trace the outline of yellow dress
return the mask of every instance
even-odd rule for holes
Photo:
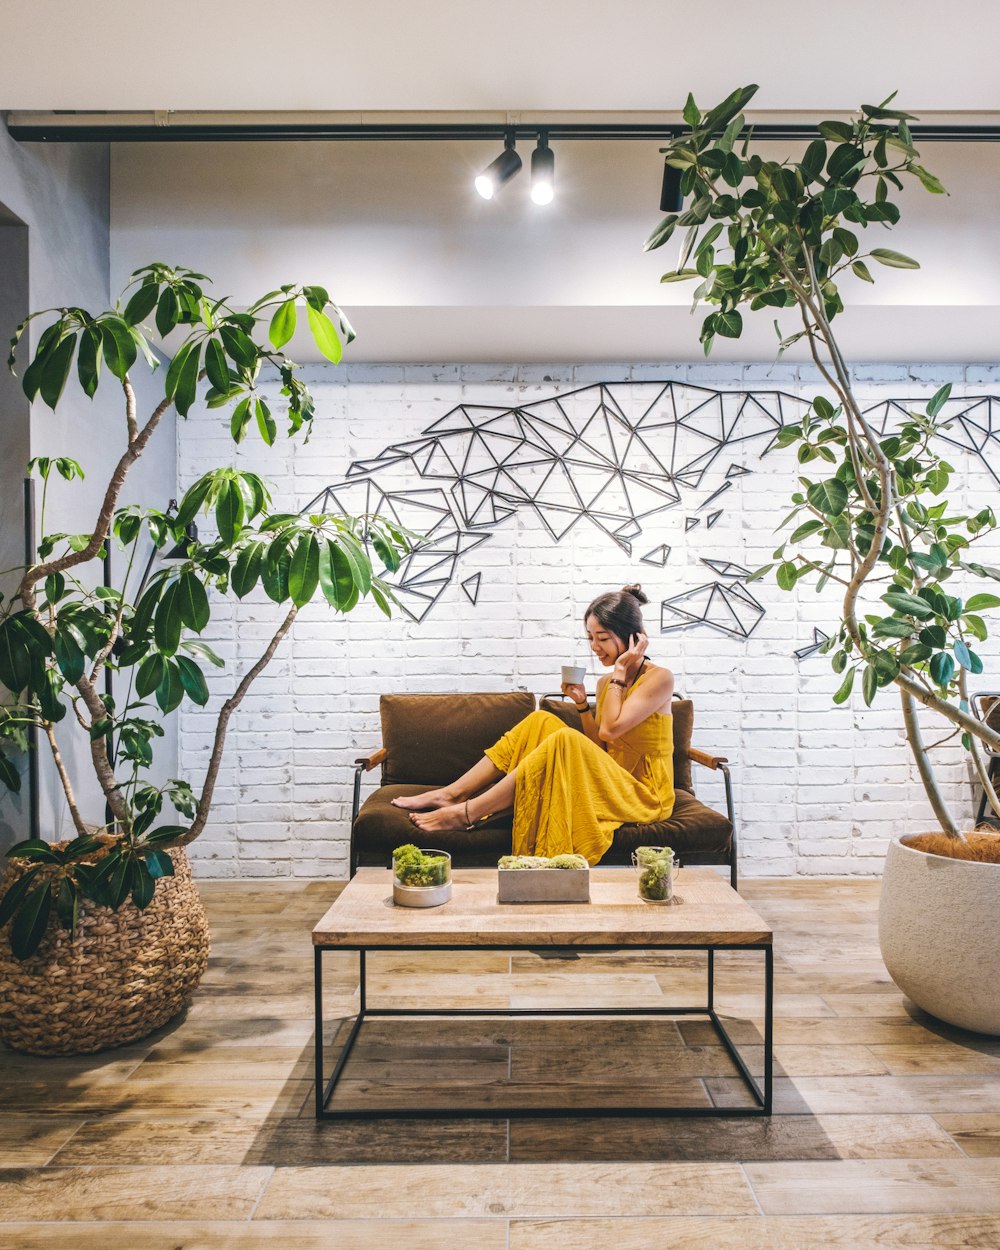
[[[672,716],[656,712],[608,745],[606,751],[549,712],[537,711],[527,716],[484,753],[505,774],[516,768],[512,853],[551,856],[570,852],[583,855],[595,865],[610,847],[615,829],[625,822],[645,823],[668,818],[674,806]],[[598,695],[595,719],[599,720],[607,683]],[[645,677],[644,673],[625,695],[626,700]]]

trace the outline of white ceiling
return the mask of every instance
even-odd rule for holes
[[[131,0],[4,0],[0,68],[0,108],[18,109],[588,110],[676,110],[689,88],[707,102],[750,80],[762,84],[757,103],[761,109],[844,109],[896,88],[914,110],[995,110],[1000,13],[982,0],[847,0],[834,6],[793,0],[718,0],[711,7],[678,0],[456,0],[364,0],[351,6],[324,0],[174,0],[157,8]]]
[[[20,110],[302,110],[446,120],[488,116],[516,121],[676,117],[689,88],[705,106],[749,80],[760,81],[758,120],[815,118],[877,100],[898,87],[900,104],[927,120],[997,120],[1000,110],[994,63],[1000,40],[1000,9],[957,0],[945,10],[924,0],[843,3],[835,9],[795,0],[722,1],[709,10],[669,0],[635,2],[432,0],[416,5],[370,0],[349,10],[325,0],[297,0],[279,7],[261,0],[172,0],[151,29],[132,0],[81,7],[77,0],[5,0],[0,62],[0,108]],[[525,172],[488,205],[471,194],[471,177],[496,154],[491,143],[115,144],[112,183],[112,282],[154,258],[200,268],[216,277],[216,291],[245,302],[282,281],[320,281],[347,308],[359,331],[355,360],[685,360],[701,356],[687,288],[658,284],[674,253],[643,254],[640,245],[656,221],[661,158],[654,143],[562,142],[556,147],[558,200],[542,211],[528,201]],[[952,195],[947,199],[907,190],[891,245],[922,260],[919,273],[881,270],[875,288],[858,283],[846,291],[845,344],[854,360],[1000,360],[1000,247],[994,227],[1000,180],[1000,145],[926,145],[923,163],[941,174]],[[714,356],[770,361],[776,344],[771,317],[759,316],[736,344],[718,343]],[[869,246],[890,242],[881,231]],[[793,155],[794,143],[771,154]]]

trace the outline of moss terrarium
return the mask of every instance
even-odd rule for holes
[[[669,903],[672,899],[672,877],[674,862],[672,847],[642,846],[633,851],[633,862],[638,873],[638,896],[646,902],[657,903]]]
[[[451,898],[451,858],[448,853],[438,850],[423,850],[412,844],[406,844],[393,850],[393,897],[396,904],[401,906],[422,907],[437,906]]]

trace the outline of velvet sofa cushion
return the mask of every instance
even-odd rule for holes
[[[535,708],[534,695],[528,692],[382,695],[380,701],[382,744],[388,750],[381,777],[384,785],[402,784],[441,786],[453,781],[482,758],[483,751]]]
[[[392,851],[398,846],[410,843],[451,853],[457,865],[472,867],[483,866],[495,867],[499,857],[511,852],[511,818],[509,813],[471,831],[463,830],[425,834],[415,827],[404,810],[392,806],[392,799],[418,794],[432,788],[428,786],[393,784],[382,786],[367,799],[360,809],[354,827],[354,837],[360,853],[359,863],[371,865],[389,865]]]

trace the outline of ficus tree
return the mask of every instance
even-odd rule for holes
[[[969,709],[968,678],[984,671],[975,645],[988,637],[983,613],[1000,605],[1000,596],[986,589],[965,598],[957,588],[973,581],[1000,582],[1000,570],[976,559],[975,547],[992,536],[998,523],[990,506],[967,512],[947,498],[954,471],[942,454],[950,386],[941,387],[922,411],[906,414],[891,430],[875,428],[855,395],[851,373],[832,326],[844,309],[843,282],[874,282],[874,268],[918,269],[918,261],[889,248],[868,246],[869,231],[891,229],[901,216],[895,197],[909,179],[934,194],[945,193],[940,181],[922,165],[908,124],[915,118],[889,105],[863,105],[854,119],[824,121],[798,160],[771,161],[756,153],[743,110],[758,88],[750,84],[704,114],[689,95],[683,115],[688,127],[663,149],[666,164],[681,171],[682,211],[666,216],[646,242],[647,250],[661,247],[680,229],[685,230],[678,266],[662,276],[662,282],[695,281],[694,301],[712,306],[701,322],[700,338],[707,356],[717,337],[740,338],[743,311],[787,310],[798,318],[791,333],[775,322],[779,353],[803,339],[828,390],[814,399],[806,417],[781,429],[776,445],[796,450],[802,474],[783,525],[793,531],[750,580],[772,573],[783,591],[810,582],[819,591],[832,582],[842,589],[841,621],[824,647],[841,682],[834,702],[846,702],[858,677],[868,706],[880,688],[896,687],[907,737],[932,809],[946,834],[962,836],[939,786],[918,718],[918,704],[937,712],[949,736],[960,735],[995,812],[1000,812],[981,749],[1000,750],[1000,736]]]
[[[157,879],[174,872],[168,850],[192,842],[207,825],[230,719],[306,604],[320,596],[336,611],[347,613],[366,595],[388,616],[393,595],[383,573],[396,570],[413,537],[384,517],[274,512],[268,486],[259,475],[231,467],[216,468],[196,480],[175,508],[159,509],[119,504],[127,478],[171,408],[185,418],[199,399],[210,408],[231,408],[230,434],[238,444],[253,428],[269,447],[277,438],[277,421],[259,387],[262,372],[277,372],[289,436],[309,433],[314,414],[312,397],[283,350],[292,337],[302,305],[314,340],[325,357],[336,363],[354,331],[322,286],[282,286],[243,311],[204,293],[205,275],[154,263],[137,271],[114,309],[93,315],[78,306],[48,309],[17,326],[8,365],[15,370],[28,320],[48,319],[21,381],[26,396],[55,410],[72,378],[91,399],[103,382],[120,389],[126,448],[112,466],[91,530],[80,534],[46,532],[45,507],[51,482],[83,475],[82,467],[67,457],[38,458],[29,467],[43,482],[37,560],[22,570],[17,592],[0,604],[0,680],[10,693],[0,708],[0,778],[12,791],[20,788],[16,753],[27,749],[32,726],[52,757],[76,834],[65,846],[32,839],[13,846],[8,855],[29,863],[0,898],[0,926],[11,920],[10,946],[21,959],[35,950],[50,922],[75,930],[81,897],[117,909],[129,898],[141,909],[153,898]],[[219,596],[245,597],[259,585],[277,609],[273,633],[219,709],[206,773],[198,793],[182,778],[155,785],[149,774],[164,718],[187,700],[202,706],[210,699],[203,666],[224,663],[201,638]],[[85,818],[61,743],[71,734],[81,735],[106,808],[102,818]],[[141,418],[131,376],[138,362],[157,369],[152,342],[169,334],[175,343],[156,406]],[[110,543],[124,550],[120,585],[95,584],[91,571]],[[201,512],[212,517],[214,534],[203,542],[192,523]],[[101,679],[108,668],[116,672],[120,697],[108,694]],[[153,553],[169,546],[179,557],[154,565]],[[163,816],[168,803],[185,823]]]

